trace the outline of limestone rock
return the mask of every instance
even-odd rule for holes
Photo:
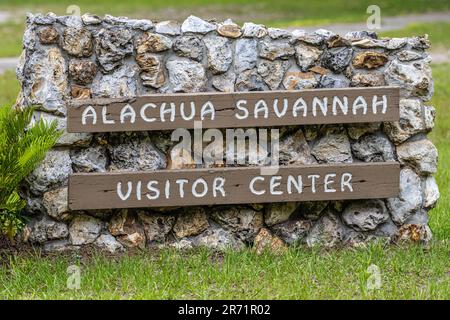
[[[365,87],[380,86],[384,86],[385,84],[384,76],[382,73],[378,72],[373,72],[365,74],[361,73],[356,73],[352,76],[351,81],[351,85],[355,87]]]
[[[156,24],[155,27],[155,31],[158,33],[167,35],[174,36],[181,34],[181,27],[178,23],[178,22],[171,20],[167,20],[169,21],[162,21]]]
[[[57,30],[53,27],[49,26],[51,27],[45,27],[39,30],[38,35],[39,39],[42,44],[54,44],[58,42],[59,38],[59,34]]]
[[[385,45],[386,48],[390,50],[395,50],[399,49],[403,47],[407,44],[407,39],[405,38],[390,38]]]
[[[144,229],[146,237],[148,243],[156,242],[161,243],[165,241],[167,236],[172,229],[175,223],[175,216],[170,214],[165,213],[159,214],[160,213],[147,212],[142,210],[138,212],[138,219],[142,222]]]
[[[314,146],[312,147],[311,154],[316,158],[319,163],[349,163],[353,162],[352,157],[351,148],[349,140],[346,134],[342,131],[331,128],[332,129],[327,130],[326,134],[318,140]]]
[[[399,197],[395,198],[389,198],[387,201],[387,206],[390,211],[392,219],[397,225],[402,225],[406,221],[409,216],[421,206],[422,202],[422,191],[420,179],[418,175],[408,168],[403,168],[400,173],[400,190]]]
[[[109,152],[111,163],[109,170],[113,171],[118,170],[138,171],[143,170],[154,170],[166,168],[166,160],[164,155],[158,150],[154,146],[148,136],[144,135],[134,135],[127,137],[118,134],[107,148]]]
[[[53,218],[59,221],[65,220],[70,216],[70,212],[68,208],[68,200],[67,187],[65,187],[52,190],[44,193],[43,198],[43,205],[45,208],[48,215]]]
[[[353,124],[347,125],[347,130],[348,134],[351,139],[357,140],[364,135],[369,133],[373,133],[379,130],[380,128],[380,123],[359,123],[357,124]]]
[[[165,36],[158,34],[150,32],[146,32],[139,37],[136,42],[136,50],[137,54],[150,53],[156,53],[168,50],[172,47],[172,40]]]
[[[271,252],[276,254],[280,254],[286,251],[287,247],[285,243],[278,237],[274,235],[266,228],[261,228],[259,232],[256,236],[254,242],[254,247],[257,254],[261,254],[267,250]]]
[[[248,23],[244,23],[242,30],[243,30],[243,37],[249,37],[261,38],[267,35],[267,30],[265,26],[263,25],[246,22]]]
[[[173,228],[174,233],[177,238],[181,238],[198,235],[204,231],[209,227],[209,223],[204,209],[197,208],[180,214],[177,218],[176,222]]]
[[[327,75],[323,75],[320,79],[319,87],[322,88],[345,88],[350,87],[350,80],[346,78],[346,77],[342,75],[332,74],[325,74]]]
[[[416,60],[423,58],[423,53],[416,51],[408,50],[404,50],[397,53],[397,57],[399,61],[406,62]]]
[[[352,63],[354,67],[359,68],[373,69],[378,68],[385,65],[388,61],[388,58],[386,54],[374,51],[363,51],[365,52],[358,53],[354,58]]]
[[[210,217],[224,228],[232,232],[240,239],[245,242],[252,242],[262,226],[263,226],[263,217],[262,213],[245,207],[235,206],[231,207],[219,207],[215,208]]]
[[[411,242],[409,241],[417,242],[421,242],[428,243],[432,238],[432,234],[431,230],[428,226],[424,225],[410,224],[406,224],[401,226],[398,231],[394,239],[394,242]]]
[[[92,93],[90,88],[81,87],[79,86],[73,85],[71,88],[71,97],[74,99],[89,99],[92,97]]]
[[[412,96],[419,97],[423,100],[428,101],[434,93],[433,83],[431,75],[431,69],[428,64],[421,62],[410,64],[401,63],[393,60],[386,70],[385,75],[386,83],[391,86],[396,86],[400,87],[401,95],[403,97]]]
[[[136,55],[136,61],[142,71],[140,76],[143,81],[143,86],[149,86],[155,88],[159,88],[163,86],[165,82],[164,65],[162,56],[149,53],[142,53]]]
[[[139,247],[141,248],[145,246],[145,235],[143,226],[140,223],[136,216],[126,209],[122,209],[120,213],[116,215],[110,220],[108,228],[110,233],[114,236],[116,236],[117,240],[123,245],[127,247]]]
[[[296,60],[298,65],[301,69],[302,71],[306,71],[316,63],[322,53],[322,51],[316,47],[302,43],[301,43],[295,46],[295,52]]]
[[[71,161],[68,150],[50,150],[46,155],[45,159],[41,163],[26,179],[30,186],[31,192],[39,194],[48,190],[53,187],[60,186],[66,184],[68,177],[72,172]]]
[[[229,68],[232,62],[233,55],[232,54],[232,50],[231,41],[225,37],[217,36],[206,36],[203,40],[205,44],[207,50],[208,64],[208,69],[214,74],[218,74],[226,72]]]
[[[227,73],[215,76],[212,81],[212,86],[216,89],[222,92],[234,92],[234,86],[236,78],[236,76],[234,72],[227,72]]]
[[[108,72],[121,66],[125,57],[133,53],[132,33],[126,28],[119,26],[115,26],[107,29],[101,29],[96,36],[96,53],[98,61],[103,69]]]
[[[437,163],[438,153],[436,148],[430,140],[424,139],[420,139],[422,140],[409,141],[397,146],[397,153],[399,161],[403,164],[408,164],[413,168],[420,174],[431,174],[437,172]]]
[[[320,217],[329,204],[328,202],[324,201],[310,201],[308,202],[302,202],[300,206],[300,212],[301,216],[307,219],[316,220]]]
[[[218,25],[217,32],[222,36],[230,38],[238,38],[242,35],[242,31],[241,28],[230,20],[226,20]]]
[[[269,203],[265,208],[264,221],[267,226],[271,226],[287,221],[292,214],[297,210],[299,206],[299,202],[284,202],[282,203]]]
[[[327,49],[323,54],[321,60],[324,67],[329,69],[337,73],[344,71],[349,64],[351,60],[353,52],[353,49],[346,47],[341,47],[337,48]]]
[[[267,31],[269,37],[275,40],[280,39],[287,39],[291,37],[292,36],[290,32],[288,30],[277,28],[268,28]]]
[[[71,150],[71,154],[70,154],[73,165],[74,170],[77,172],[106,172],[107,162],[106,149],[102,146],[95,146],[91,147]]]
[[[204,47],[200,37],[193,35],[184,35],[175,39],[173,45],[173,51],[177,53],[180,56],[189,58],[199,62],[202,61],[204,53]]]
[[[425,208],[433,208],[440,196],[439,190],[438,186],[434,177],[430,176],[425,179],[423,189],[424,204],[423,204]]]
[[[91,61],[81,60],[72,60],[69,65],[69,74],[72,80],[76,83],[82,85],[87,85],[91,84],[97,72],[97,67],[95,63]]]
[[[138,73],[138,67],[136,66],[125,65],[115,70],[110,74],[105,74],[95,78],[92,85],[92,93],[93,97],[117,98],[126,97],[135,97],[137,94],[137,85],[136,76]]]
[[[272,61],[276,59],[287,59],[291,56],[294,55],[295,51],[293,47],[286,41],[282,40],[272,41],[265,40],[260,43],[260,49],[259,56]]]
[[[111,253],[115,253],[123,250],[124,248],[122,244],[115,239],[112,235],[108,234],[102,234],[95,240],[94,244],[98,247],[105,250],[109,251]]]
[[[275,90],[279,87],[282,80],[286,71],[289,67],[290,63],[287,61],[276,60],[274,61],[264,60],[260,60],[257,68],[258,72],[262,77],[271,90]]]
[[[300,245],[305,239],[309,230],[310,230],[312,226],[312,222],[310,220],[299,219],[295,220],[289,220],[285,222],[277,224],[278,225],[271,226],[272,231],[286,243],[293,246]]]
[[[238,74],[243,71],[252,69],[256,67],[257,59],[257,41],[254,39],[238,39],[236,42],[234,64],[235,72]]]
[[[83,22],[83,24],[88,25],[96,25],[101,24],[102,20],[99,16],[93,14],[87,13],[86,13],[82,15],[81,18]]]
[[[389,217],[389,214],[383,201],[378,199],[374,200],[355,201],[350,203],[344,210],[342,217],[344,222],[349,226],[358,231],[368,231],[376,229],[378,225],[387,221]]]
[[[238,91],[263,91],[267,88],[266,87],[265,83],[261,76],[256,72],[258,71],[254,69],[252,70],[247,70],[239,73],[236,80],[235,85],[235,90]]]
[[[216,26],[213,24],[201,19],[201,18],[191,15],[184,21],[181,27],[181,31],[184,33],[189,33],[187,32],[205,34],[212,31],[216,29]]]
[[[312,157],[310,148],[301,129],[299,129],[294,133],[288,136],[280,142],[279,151],[279,158],[280,164],[286,165],[293,164],[300,164],[304,165],[309,164],[316,163],[316,160]]]
[[[35,223],[32,228],[29,237],[29,241],[33,243],[43,243],[49,240],[52,240],[64,238],[68,236],[68,229],[66,224],[61,222],[57,222],[47,217],[43,217],[43,218]]]
[[[365,162],[376,162],[391,161],[395,161],[394,148],[392,144],[386,136],[379,134],[370,134],[364,136],[358,141],[352,145],[353,155],[357,158]]]
[[[314,73],[312,72],[302,72],[290,71],[285,74],[285,78],[283,80],[283,85],[285,89],[290,90],[314,89],[319,83]]]
[[[221,228],[213,226],[201,234],[193,238],[193,241],[190,242],[192,247],[197,246],[201,247],[205,247],[213,249],[222,250],[230,249],[239,250],[244,249],[245,245],[242,241],[233,236],[233,234]]]
[[[435,120],[436,112],[435,108],[432,106],[424,106],[423,109],[424,124],[425,130],[429,131],[433,129]]]
[[[204,91],[206,83],[205,78],[205,71],[203,67],[200,63],[194,62],[187,59],[180,58],[169,60],[166,64],[169,75],[169,80],[172,87],[173,92],[195,92]]]
[[[332,213],[328,213],[321,217],[312,227],[309,231],[306,240],[307,245],[311,247],[317,245],[327,247],[332,247],[338,245],[341,241],[343,237],[343,231],[342,224],[337,216]]]
[[[64,50],[68,52],[71,55],[77,57],[88,57],[92,55],[93,51],[93,47],[92,36],[89,30],[85,28],[79,28],[69,27],[64,30],[62,46]]]
[[[90,216],[81,214],[75,216],[71,223],[69,227],[69,240],[72,245],[80,245],[93,243],[98,237],[103,227],[103,224],[100,220]]]

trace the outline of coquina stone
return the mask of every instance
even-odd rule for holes
[[[257,41],[254,39],[238,39],[236,42],[235,55],[234,60],[234,64],[235,72],[238,74],[243,71],[252,69],[256,67],[257,59],[258,55],[257,46]]]
[[[92,96],[92,92],[90,88],[87,88],[75,85],[72,85],[71,90],[71,97],[74,99],[90,99]]]
[[[98,237],[103,227],[102,221],[93,217],[87,215],[81,214],[77,214],[73,219],[70,224],[69,229],[69,240],[72,245],[80,245],[93,243]]]
[[[319,82],[316,75],[312,72],[303,72],[293,71],[289,71],[285,73],[285,77],[283,80],[283,85],[285,89],[290,90],[294,90],[311,89],[317,87]]]
[[[304,43],[300,43],[295,46],[295,51],[296,61],[298,65],[301,69],[303,71],[307,71],[310,67],[314,66],[319,59],[320,56],[322,52],[321,50],[314,46],[308,45]]]
[[[251,70],[248,70],[238,73],[235,84],[235,90],[238,91],[262,91],[266,90],[267,86],[266,86],[264,81],[255,68]]]
[[[285,202],[283,203],[269,203],[265,208],[264,221],[267,226],[271,226],[287,221],[292,214],[297,210],[300,204],[297,202]]]
[[[435,108],[432,106],[425,106],[423,107],[424,125],[425,129],[428,131],[432,130],[434,128],[434,124],[435,120],[436,112]]]
[[[275,40],[280,39],[288,39],[292,36],[290,32],[287,30],[282,29],[278,28],[268,28],[267,31],[269,37]]]
[[[347,39],[338,35],[332,35],[327,41],[327,47],[329,48],[342,47],[347,46],[351,46],[351,42]]]
[[[345,224],[358,231],[370,231],[376,229],[378,225],[387,221],[389,217],[389,214],[383,201],[378,199],[374,200],[355,201],[349,204],[344,210],[342,217]]]
[[[227,72],[227,73],[215,76],[212,81],[212,86],[219,91],[224,92],[233,92],[234,90],[234,85],[236,80],[236,76],[234,72]]]
[[[294,133],[289,135],[280,142],[279,151],[279,160],[280,164],[285,165],[304,165],[309,164],[316,163],[315,159],[311,154],[311,150],[301,129],[299,129]]]
[[[203,60],[204,52],[204,46],[200,37],[193,35],[184,35],[175,39],[173,46],[173,50],[180,56],[189,58],[199,62]]]
[[[93,97],[116,98],[129,97],[133,97],[137,95],[137,84],[136,75],[138,74],[139,70],[137,66],[125,65],[115,70],[110,74],[101,74],[101,76],[95,78],[91,88]]]
[[[430,176],[425,179],[423,186],[424,208],[429,208],[433,207],[436,203],[440,196],[438,186],[434,177]]]
[[[184,33],[194,33],[205,34],[209,32],[213,31],[216,29],[216,25],[215,25],[204,20],[198,17],[191,15],[184,21],[181,27],[181,31]]]
[[[337,48],[327,49],[323,54],[321,58],[323,66],[337,73],[344,71],[349,64],[352,58],[353,49],[348,47],[341,47]]]
[[[283,79],[284,75],[286,71],[290,65],[289,61],[285,61],[277,60],[273,61],[261,59],[258,64],[257,69],[258,72],[262,77],[264,81],[269,87],[272,91],[273,90],[277,89],[280,85]]]
[[[66,51],[71,55],[77,57],[88,57],[92,55],[93,51],[93,47],[92,36],[89,30],[85,28],[79,28],[69,27],[64,30],[63,37],[63,41],[62,48]]]
[[[208,61],[208,69],[214,74],[218,74],[226,72],[229,69],[232,62],[233,53],[232,50],[231,41],[225,37],[217,36],[207,36],[203,38],[204,43],[205,43]]]
[[[217,32],[222,36],[230,38],[238,38],[242,35],[242,31],[240,27],[229,19],[218,25]]]
[[[386,83],[391,86],[396,86],[400,87],[401,96],[404,97],[412,96],[421,98],[422,100],[427,101],[432,97],[434,91],[432,78],[431,77],[431,69],[427,63],[417,62],[411,64],[401,63],[396,61],[392,61],[386,70],[385,75]]]
[[[95,63],[91,61],[83,60],[71,60],[69,66],[69,74],[72,80],[76,83],[82,85],[87,85],[91,84],[97,72],[97,67]]]
[[[166,64],[169,75],[169,80],[172,87],[172,92],[196,92],[203,91],[206,85],[205,76],[205,70],[202,64],[182,58],[169,60]]]
[[[38,33],[38,35],[39,39],[42,44],[54,44],[58,42],[59,38],[59,34],[57,30],[53,27],[45,27],[41,29],[40,29]]]
[[[70,216],[70,212],[68,208],[68,198],[67,187],[63,187],[57,189],[46,192],[43,196],[43,205],[48,215],[56,220],[60,221],[68,219]]]
[[[352,144],[352,151],[355,158],[359,159],[365,162],[376,162],[391,161],[395,161],[394,148],[393,144],[389,140],[385,135],[379,134],[371,134],[363,136],[360,140],[359,139],[356,143]]]
[[[395,198],[391,198],[387,199],[387,206],[390,211],[392,219],[397,225],[402,225],[407,219],[410,216],[421,206],[423,198],[422,197],[422,190],[421,186],[420,177],[409,168],[403,168],[400,173],[400,190],[399,197]]]
[[[260,43],[260,47],[259,56],[272,61],[276,59],[288,59],[290,56],[294,55],[295,51],[293,47],[287,41],[283,40],[275,40],[271,41],[265,40]]]
[[[123,27],[117,26],[101,29],[96,36],[96,51],[97,59],[102,68],[107,72],[111,71],[122,65],[125,57],[133,53],[133,39],[131,31]]]
[[[258,234],[256,235],[253,246],[257,254],[261,254],[266,251],[269,251],[276,254],[280,254],[286,251],[287,247],[285,243],[277,236],[273,234],[269,229],[265,228],[261,228]]]
[[[29,183],[30,191],[36,194],[40,194],[52,188],[66,184],[68,177],[72,172],[71,160],[69,154],[69,150],[50,150],[46,155],[45,159],[39,165],[25,180]]]
[[[204,247],[220,250],[232,249],[236,250],[240,250],[245,248],[245,244],[241,240],[237,238],[230,232],[219,227],[215,225],[213,225],[198,236],[191,238],[184,238],[177,242],[175,247],[181,248]]]
[[[356,73],[352,76],[351,81],[351,85],[355,87],[366,87],[379,86],[383,86],[385,85],[384,74],[383,74],[379,72],[372,72],[367,74],[361,73]]]
[[[265,26],[264,25],[256,24],[249,22],[245,23],[244,23],[242,30],[243,30],[243,37],[250,37],[261,38],[267,35],[267,30]]]
[[[166,239],[173,227],[175,223],[176,219],[174,215],[166,213],[162,213],[148,212],[141,209],[138,213],[138,217],[143,225],[146,237],[148,243],[163,243]]]
[[[420,100],[416,99],[400,99],[400,121],[396,122],[388,122],[384,123],[384,131],[394,143],[398,144],[405,141],[414,135],[418,133],[422,132],[426,130],[426,124],[424,123],[423,110]]]
[[[431,174],[437,172],[437,165],[438,153],[436,148],[430,140],[426,139],[422,139],[418,140],[405,142],[397,147],[397,153],[399,161],[403,164],[407,164],[416,170],[420,174]]]
[[[205,210],[202,208],[197,208],[193,210],[188,210],[178,215],[176,222],[173,228],[174,233],[177,238],[182,238],[191,236],[195,236],[201,233],[206,230],[209,226],[209,224]]]
[[[176,21],[170,20],[166,21],[162,21],[156,24],[155,27],[155,32],[161,34],[167,35],[174,36],[181,34],[181,28],[180,24]]]
[[[332,128],[327,129],[325,134],[315,144],[312,148],[311,153],[317,160],[320,163],[349,163],[353,162],[352,157],[351,148],[349,140],[346,134],[340,129],[331,127]]]
[[[150,32],[146,32],[139,37],[136,42],[136,52],[139,54],[150,52],[148,53],[155,53],[165,51],[172,47],[172,40],[168,37],[158,34]]]
[[[81,28],[83,25],[81,17],[77,15],[67,15],[65,16],[55,17],[57,21],[58,22],[64,26],[74,28]]]
[[[141,248],[145,246],[145,236],[143,227],[140,223],[136,216],[130,210],[126,209],[122,209],[120,212],[113,216],[108,225],[109,232],[114,236],[116,236],[117,240],[123,245],[127,247],[141,247]]]
[[[136,54],[136,61],[142,71],[140,75],[142,82],[144,86],[149,86],[153,88],[161,88],[165,83],[166,78],[165,77],[163,56],[150,53],[146,52],[147,53]]]
[[[241,240],[245,242],[253,242],[255,236],[263,225],[263,215],[262,213],[246,207],[241,207],[236,206],[232,207],[216,207],[211,214],[211,218],[214,220],[224,228],[232,232]]]
[[[389,60],[387,55],[386,54],[374,51],[363,51],[365,52],[358,53],[354,58],[352,63],[354,67],[359,68],[373,69],[378,68],[385,65],[388,61]]]
[[[73,165],[74,170],[77,172],[106,172],[108,161],[106,154],[106,150],[104,146],[93,146],[87,148],[73,149],[70,154]]]

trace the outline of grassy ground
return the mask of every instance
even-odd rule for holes
[[[219,298],[248,299],[277,298],[298,299],[308,298],[351,299],[369,298],[374,299],[450,299],[450,269],[449,256],[450,234],[450,143],[450,64],[432,65],[435,84],[435,95],[430,103],[437,108],[436,126],[430,136],[439,150],[439,169],[436,177],[440,188],[441,198],[436,208],[430,212],[430,223],[434,236],[431,246],[426,250],[421,246],[393,247],[384,248],[379,245],[373,245],[366,248],[326,251],[317,249],[313,250],[292,248],[283,256],[274,256],[270,254],[257,255],[251,251],[219,253],[205,250],[184,253],[168,250],[157,253],[142,253],[114,258],[102,255],[89,258],[74,253],[63,257],[41,257],[39,253],[28,255],[10,256],[0,267],[0,298],[111,298],[206,299]],[[450,49],[450,42],[447,36],[450,30],[450,23],[433,23],[411,25],[407,29],[382,34],[388,36],[402,36],[429,33],[434,48]],[[19,89],[12,71],[0,76],[0,104],[13,102]],[[76,291],[66,289],[67,267],[72,264],[79,265],[81,269],[81,289]],[[373,263],[381,269],[381,290],[368,291],[366,284],[370,276],[367,269]],[[436,5],[445,2],[434,2],[416,1],[417,4]],[[4,0],[1,5],[11,5],[15,1]],[[398,6],[407,7],[404,0]],[[129,0],[131,5],[139,0]],[[57,2],[65,5],[65,0]]]

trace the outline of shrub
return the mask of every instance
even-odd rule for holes
[[[34,168],[44,159],[46,153],[56,142],[59,138],[61,134],[56,128],[57,124],[54,122],[48,124],[42,119],[30,126],[33,113],[33,108],[28,108],[24,110],[17,110],[8,106],[6,107],[0,107],[0,232],[12,239],[23,226],[24,222],[22,211],[25,206],[25,201],[21,199],[18,193],[18,188],[22,180],[31,173]]]

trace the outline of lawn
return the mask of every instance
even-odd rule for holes
[[[450,64],[432,65],[435,84],[435,95],[430,103],[437,108],[436,127],[430,136],[439,150],[439,169],[436,177],[440,188],[441,198],[436,208],[430,212],[430,224],[435,238],[427,249],[418,245],[383,247],[376,243],[365,248],[333,250],[292,248],[279,257],[268,253],[257,255],[251,250],[219,253],[211,250],[198,250],[187,252],[168,250],[157,252],[142,252],[113,257],[102,254],[89,256],[72,253],[62,256],[42,256],[39,252],[23,255],[5,257],[0,268],[0,298],[30,298],[39,299],[56,298],[69,299],[74,298],[119,299],[134,298],[181,299],[211,299],[215,298],[232,299],[302,299],[306,298],[331,299],[450,299],[450,266],[449,262],[450,228],[450,159]],[[388,36],[402,36],[429,33],[434,48],[450,49],[449,37],[450,23],[411,24],[406,29],[382,34]],[[13,103],[19,89],[13,71],[0,75],[0,103]],[[403,0],[390,9],[401,13],[419,8],[448,9],[448,2],[409,1],[415,6],[407,6]],[[81,290],[69,290],[66,286],[68,266],[73,264],[81,267]],[[371,264],[378,265],[381,275],[381,290],[367,290],[366,283],[371,275],[367,270]],[[356,16],[342,14],[342,6],[338,11],[337,1],[332,1],[326,9],[312,1],[304,10],[327,10],[328,14],[334,9],[341,20],[353,20]],[[33,3],[29,1],[3,0],[1,6],[11,6],[15,3]],[[78,1],[90,9],[98,6],[102,2]],[[286,6],[287,1],[278,1],[274,13]],[[46,1],[56,7],[65,5],[67,1]],[[301,8],[305,0],[293,3],[291,8]],[[319,19],[326,18],[327,14],[319,12],[315,15]],[[130,8],[138,4],[139,0],[129,0]],[[268,1],[260,1],[259,11]],[[197,6],[204,1],[189,1]],[[366,2],[362,4],[351,4],[363,8]],[[360,10],[347,7],[349,12]],[[225,3],[238,4],[238,0]],[[309,16],[303,9],[302,14]]]

